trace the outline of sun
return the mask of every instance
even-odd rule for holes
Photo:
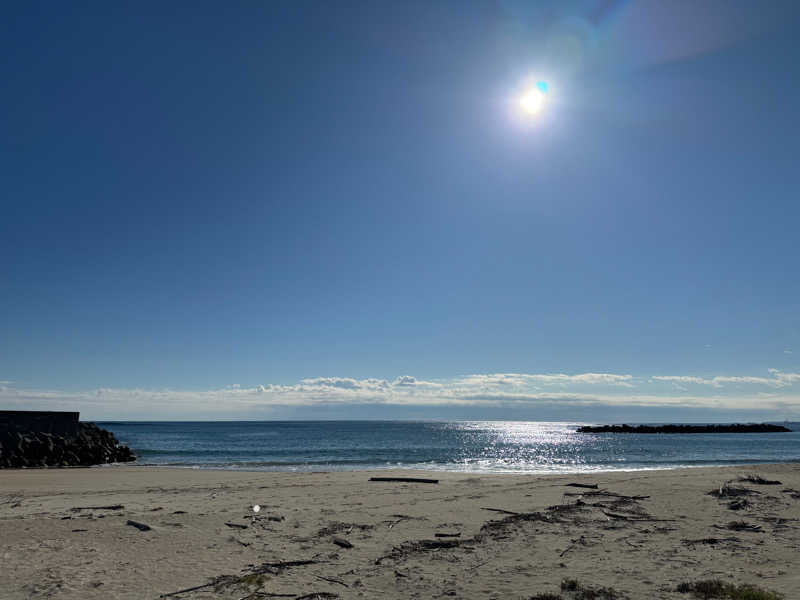
[[[549,85],[543,81],[539,81],[535,86],[525,90],[519,98],[519,104],[521,108],[526,114],[535,115],[541,111],[546,101]]]

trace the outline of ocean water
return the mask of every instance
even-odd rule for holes
[[[800,424],[789,424],[792,433],[740,434],[578,434],[576,423],[483,421],[473,422],[334,421],[269,422],[99,422],[135,451],[139,464],[199,468],[278,471],[347,470],[401,468],[470,472],[565,473],[800,461]]]

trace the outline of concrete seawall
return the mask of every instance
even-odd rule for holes
[[[49,433],[64,436],[76,436],[79,432],[79,412],[28,411],[0,411],[0,432],[16,432]]]

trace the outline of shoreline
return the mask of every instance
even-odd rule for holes
[[[682,581],[714,578],[755,585],[788,595],[800,588],[795,556],[800,543],[800,463],[771,464],[562,474],[476,473],[399,469],[304,472],[273,472],[124,465],[92,468],[0,470],[0,554],[6,567],[0,571],[0,594],[5,598],[154,598],[227,576],[226,584],[173,596],[180,599],[215,598],[238,600],[257,591],[273,594],[331,593],[340,598],[527,598],[538,593],[557,593],[562,579],[573,578],[586,585],[615,587],[625,597],[691,598],[674,590]],[[708,495],[725,483],[749,474],[783,482],[779,485],[731,484],[748,490],[746,510],[731,510],[726,499]],[[369,482],[370,475],[385,476],[394,472],[399,476],[436,477],[439,484]],[[299,566],[271,567],[259,574],[252,571],[260,565],[289,561],[313,561]],[[743,521],[753,526],[753,530],[731,531],[728,524]],[[152,529],[141,531],[127,522],[144,524]],[[570,482],[599,488],[570,487]],[[339,537],[353,547],[338,546]]]
[[[184,464],[140,464],[133,462],[100,464],[88,466],[56,466],[32,467],[0,470],[0,475],[4,472],[48,470],[81,469],[171,469],[180,470],[269,474],[276,473],[297,474],[386,472],[387,471],[406,471],[422,473],[440,474],[444,473],[468,475],[518,475],[541,476],[577,476],[610,473],[624,473],[676,471],[687,469],[741,468],[763,466],[800,465],[800,458],[794,460],[778,462],[772,461],[737,461],[728,463],[667,465],[663,466],[620,468],[602,468],[577,471],[529,470],[471,470],[467,469],[433,468],[413,465],[405,466],[389,465],[385,466],[371,465],[361,468],[324,469],[325,465],[313,465],[308,469],[240,467],[232,466],[228,467]]]

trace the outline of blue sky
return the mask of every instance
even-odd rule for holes
[[[538,2],[502,0],[474,2],[327,2],[18,3],[7,8],[0,27],[0,182],[0,408],[79,408],[87,418],[519,418],[680,420],[786,418],[800,416],[800,294],[796,157],[800,154],[800,54],[797,3],[612,1]],[[543,108],[535,117],[521,113],[518,97],[540,79],[550,84]]]

